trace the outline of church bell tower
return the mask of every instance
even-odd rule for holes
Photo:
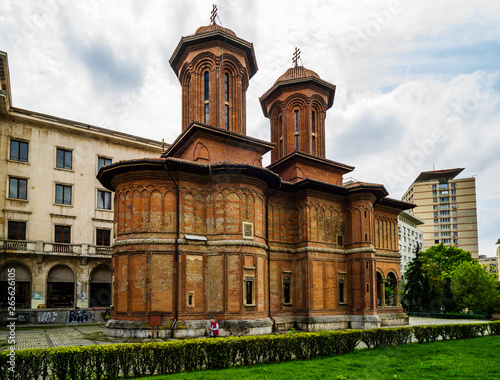
[[[246,41],[236,36],[234,32],[215,23],[216,13],[212,12],[211,24],[197,29],[194,35],[182,37],[170,60],[170,64],[177,76],[182,86],[182,131],[186,130],[191,122],[195,121],[245,135],[246,131],[246,91],[249,84],[249,80],[256,72],[258,68],[252,43]]]

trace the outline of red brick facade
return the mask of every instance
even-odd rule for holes
[[[183,110],[182,133],[162,158],[118,162],[101,169],[98,176],[103,185],[115,192],[115,223],[116,241],[113,256],[114,277],[112,318],[107,331],[112,334],[125,329],[149,331],[151,317],[161,315],[163,336],[194,336],[203,334],[205,321],[212,316],[221,322],[221,334],[257,334],[294,326],[305,330],[377,326],[395,316],[404,320],[397,298],[392,306],[384,306],[385,296],[380,295],[381,283],[391,273],[399,281],[397,214],[413,205],[387,198],[383,185],[363,183],[343,184],[342,176],[354,167],[325,159],[324,123],[326,109],[332,105],[335,88],[308,69],[291,68],[260,100],[265,114],[271,119],[271,144],[245,136],[245,94],[249,79],[257,69],[252,45],[236,36],[232,31],[214,25],[198,29],[195,35],[182,38],[170,62],[183,87]],[[209,88],[209,124],[202,123],[207,100],[203,94]],[[272,149],[272,164],[267,168],[262,167],[262,155]],[[204,72],[208,72],[209,84],[204,83]],[[229,73],[230,87],[226,85],[225,73]]]

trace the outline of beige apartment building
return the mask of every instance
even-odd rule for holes
[[[474,258],[479,258],[478,243],[477,216],[475,182],[475,178],[455,178],[465,169],[457,168],[423,172],[419,175],[408,189],[402,198],[403,201],[415,203],[417,207],[410,211],[424,222],[420,227],[423,232],[424,250],[432,246],[442,243],[447,246],[454,246],[471,252]]]
[[[110,264],[113,240],[113,194],[102,186],[96,178],[99,168],[120,160],[161,156],[160,142],[17,108],[12,107],[7,54],[0,51],[0,171],[1,175],[0,190],[0,320],[7,318],[1,312],[7,310],[7,282],[15,272],[15,301],[18,320],[40,323],[63,323],[79,321],[98,320],[100,313],[89,310],[110,306],[112,273]]]

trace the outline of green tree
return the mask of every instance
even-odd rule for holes
[[[447,247],[442,243],[438,245],[432,246],[426,250],[422,254],[422,260],[426,265],[431,264],[435,264],[441,273],[448,274],[453,270],[455,266],[465,261],[471,262],[474,261],[470,252],[454,247]]]
[[[421,259],[421,253],[418,244],[415,250],[415,258],[408,264],[408,268],[406,272],[406,279],[405,290],[403,298],[403,302],[408,312],[422,311],[422,303],[423,297],[422,297],[425,285],[425,282],[423,268],[423,263]]]
[[[422,265],[425,278],[428,283],[428,292],[425,292],[424,296],[426,299],[424,304],[428,306],[428,310],[432,312],[439,312],[444,308],[446,312],[456,311],[456,305],[454,301],[453,296],[449,288],[450,283],[448,282],[451,274],[455,267],[463,262],[473,262],[474,260],[470,252],[454,247],[448,247],[442,244],[430,247],[422,253]]]
[[[474,313],[481,314],[491,314],[496,309],[500,309],[500,292],[498,289],[498,282],[493,275],[489,274],[482,266],[475,261],[470,262],[464,261],[456,266],[451,275],[451,287],[458,309],[468,309]]]

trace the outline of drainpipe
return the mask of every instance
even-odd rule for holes
[[[179,253],[178,242],[180,235],[180,216],[179,212],[180,208],[180,191],[178,183],[174,179],[171,174],[167,164],[169,159],[165,158],[165,169],[168,175],[172,181],[176,189],[176,236],[174,246],[174,259],[175,277],[175,281],[174,290],[175,298],[174,305],[175,303],[174,321],[171,328],[172,330],[172,338],[173,336],[173,331],[178,320],[179,316],[178,312],[179,296],[179,284],[180,280],[179,259]]]
[[[265,202],[265,211],[266,215],[265,219],[266,223],[266,232],[265,237],[267,249],[268,259],[268,311],[268,315],[271,320],[273,324],[273,332],[276,328],[276,323],[274,319],[271,314],[271,283],[270,260],[270,256],[269,233],[269,225],[268,227],[269,222],[268,201],[281,187],[281,179],[279,185],[270,195],[266,197]]]

